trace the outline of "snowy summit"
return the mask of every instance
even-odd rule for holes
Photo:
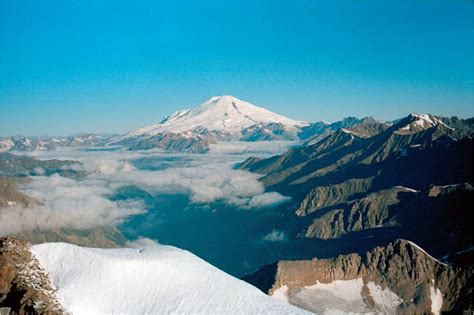
[[[222,96],[214,96],[202,104],[192,109],[180,110],[165,118],[161,123],[151,126],[137,129],[128,134],[128,136],[140,136],[147,135],[151,136],[168,132],[177,133],[181,133],[189,131],[199,131],[206,130],[210,132],[216,132],[224,134],[229,134],[233,136],[240,136],[243,130],[252,126],[262,126],[270,124],[280,124],[285,130],[295,132],[304,126],[309,125],[306,122],[294,120],[241,100],[232,96],[224,95]]]

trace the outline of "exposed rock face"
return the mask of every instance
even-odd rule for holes
[[[61,314],[66,313],[59,302],[55,290],[52,286],[48,274],[31,252],[30,245],[25,241],[10,237],[0,239],[0,310],[14,314]]]
[[[469,191],[474,191],[474,187],[469,183],[460,183],[462,184],[457,184],[442,186],[438,186],[434,185],[430,186],[429,190],[428,191],[428,197],[436,197],[446,195],[460,190]]]
[[[320,216],[315,218],[313,222],[308,228],[305,233],[305,237],[317,237],[323,239],[335,238],[347,233],[351,232],[396,225],[402,223],[399,219],[400,209],[395,209],[394,205],[397,205],[400,201],[398,195],[401,193],[412,195],[417,193],[416,191],[400,186],[372,193],[362,198],[338,205],[337,209],[332,209]]]
[[[305,145],[310,145],[315,144],[338,130],[343,128],[347,131],[361,137],[366,138],[382,132],[390,127],[390,123],[382,123],[377,121],[371,117],[367,117],[360,119],[353,117],[347,117],[342,120],[333,123],[317,122],[303,128],[301,132],[298,135],[300,139],[305,140]]]
[[[326,186],[314,187],[303,200],[295,213],[299,216],[304,216],[313,213],[319,209],[337,204],[347,200],[351,195],[369,190],[371,183],[371,179],[351,179],[340,184]]]
[[[368,194],[363,197],[322,209],[318,212],[306,215],[313,220],[305,231],[305,237],[316,237],[322,239],[336,238],[348,233],[372,229],[377,229],[397,226],[400,233],[409,233],[410,237],[417,240],[430,239],[424,235],[432,230],[439,230],[436,234],[446,241],[451,241],[455,244],[463,244],[468,246],[472,244],[471,231],[472,227],[473,187],[468,183],[454,185],[442,186],[432,186],[426,191],[417,191],[400,186]]]
[[[472,190],[465,188],[473,182],[472,155],[474,131],[471,120],[445,119],[430,115],[412,114],[394,123],[372,128],[376,123],[369,121],[363,124],[341,128],[317,142],[290,149],[284,154],[266,159],[250,158],[238,167],[264,175],[260,180],[269,191],[276,191],[291,197],[292,201],[277,209],[279,215],[287,215],[290,234],[303,237],[324,239],[340,245],[358,246],[352,239],[365,237],[381,241],[373,245],[385,244],[390,239],[412,239],[439,257],[469,248],[472,244],[471,230],[472,224],[468,223],[472,217]],[[357,252],[356,247],[344,252]]]
[[[38,204],[39,202],[33,198],[30,197],[17,190],[15,185],[14,180],[6,177],[0,177],[0,208],[3,207],[21,206],[26,207],[33,204]]]
[[[432,118],[421,118],[417,115],[410,115],[387,129],[370,137],[360,136],[357,132],[346,129],[340,129],[315,144],[306,145],[290,150],[282,155],[263,160],[255,159],[249,159],[239,167],[247,170],[265,175],[262,179],[262,183],[268,188],[274,190],[285,189],[285,192],[300,195],[310,190],[316,186],[324,186],[337,184],[352,178],[364,178],[377,176],[381,177],[380,181],[396,180],[417,181],[418,187],[422,180],[439,185],[441,181],[434,181],[438,172],[432,170],[435,163],[442,163],[436,166],[441,172],[460,175],[452,169],[452,165],[457,163],[463,167],[464,181],[459,179],[455,182],[468,181],[471,167],[472,139],[462,136],[467,132],[460,132],[445,124],[439,119]],[[401,185],[418,189],[409,183],[395,183],[380,189]],[[431,163],[419,164],[422,155],[425,160],[428,155],[432,158]],[[450,154],[451,162],[445,161],[442,154]],[[406,172],[402,172],[396,167],[403,167],[408,168]],[[421,171],[430,177],[419,177]],[[411,177],[417,172],[417,177]],[[389,174],[393,178],[386,178]],[[470,135],[474,134],[472,129]]]
[[[350,254],[331,259],[318,259],[298,261],[282,261],[263,268],[255,274],[245,277],[244,280],[255,285],[268,294],[285,299],[290,303],[314,312],[343,311],[374,313],[420,314],[438,314],[442,311],[460,312],[473,309],[473,290],[474,270],[472,266],[463,269],[451,267],[434,259],[413,243],[403,240],[397,240],[383,247],[377,247],[361,257],[357,254]]]

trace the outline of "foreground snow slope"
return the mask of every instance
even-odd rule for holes
[[[64,243],[48,243],[34,246],[32,251],[50,274],[52,282],[58,289],[58,295],[63,306],[74,314],[103,314],[108,313],[137,314],[151,313],[158,314],[178,313],[227,314],[233,313],[244,314],[289,314],[306,313],[303,310],[281,302],[264,294],[256,288],[221,271],[189,252],[170,246],[159,245],[137,249],[102,249],[86,248]]]

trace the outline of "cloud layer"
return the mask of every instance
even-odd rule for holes
[[[108,198],[120,187],[135,185],[153,194],[168,193],[181,193],[188,194],[192,203],[208,203],[219,201],[245,209],[251,209],[275,206],[290,199],[274,192],[265,193],[263,185],[258,181],[259,175],[244,171],[233,169],[234,163],[243,161],[250,153],[239,153],[239,146],[231,147],[226,143],[222,148],[214,147],[214,153],[203,155],[164,154],[159,152],[101,151],[89,151],[73,149],[33,153],[37,158],[44,159],[56,158],[81,161],[82,165],[78,167],[89,175],[79,180],[62,177],[58,175],[46,176],[35,176],[31,182],[21,188],[24,193],[39,200],[43,204],[27,208],[13,207],[0,209],[1,222],[0,235],[18,233],[24,230],[62,228],[84,229],[103,225],[116,224],[131,215],[146,212],[145,205],[138,200],[112,201]],[[282,144],[277,144],[273,149],[269,143],[264,143],[259,153],[257,145],[252,145],[252,155],[267,156],[285,148]],[[143,170],[133,164],[137,159],[153,161],[148,165],[156,165],[155,169]],[[180,162],[168,162],[168,167],[164,169],[159,167],[161,160]]]

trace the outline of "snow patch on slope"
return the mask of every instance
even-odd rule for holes
[[[10,150],[14,145],[13,141],[10,139],[3,139],[1,140],[0,141],[0,153],[2,152],[6,152]]]
[[[431,311],[436,315],[441,314],[441,310],[443,303],[443,298],[442,293],[439,289],[434,287],[435,286],[430,286],[430,291],[431,307]]]
[[[272,296],[280,300],[302,307],[316,313],[331,314],[364,313],[375,314],[373,313],[395,314],[398,306],[403,300],[388,288],[384,289],[372,282],[368,283],[364,292],[364,283],[362,278],[358,278],[351,280],[336,280],[330,283],[320,283],[318,282],[314,285],[305,287],[296,293],[289,293],[289,289],[286,285],[279,288],[273,292]],[[366,302],[367,295],[371,297],[376,305],[368,305]]]
[[[190,253],[171,246],[159,245],[134,249],[102,249],[86,248],[64,243],[46,243],[32,247],[35,255],[50,274],[52,282],[58,289],[58,295],[63,306],[75,314],[105,314],[109,313],[134,314],[142,314],[146,313],[161,314],[177,313],[182,314],[288,314],[307,313],[305,311],[273,299],[252,286],[223,272]]]
[[[454,130],[453,128],[447,125],[441,120],[432,115],[412,113],[410,116],[413,120],[412,122],[403,127],[398,130],[403,131],[411,131],[419,129],[424,130],[432,127],[436,125],[441,125],[449,129]]]

